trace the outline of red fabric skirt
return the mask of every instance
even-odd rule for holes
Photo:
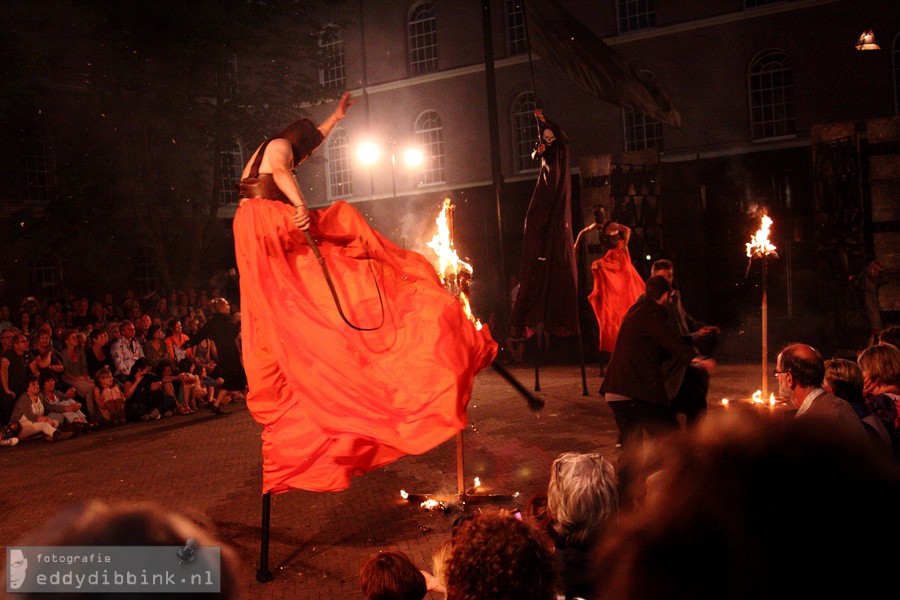
[[[340,318],[318,261],[303,234],[293,224],[293,207],[266,199],[248,199],[237,209],[233,225],[240,280],[243,355],[249,385],[248,408],[263,427],[263,492],[281,493],[293,489],[335,491],[347,488],[351,478],[410,454],[424,454],[464,428],[474,375],[492,361],[498,349],[486,327],[479,330],[467,319],[458,301],[441,286],[434,268],[424,256],[399,248],[370,227],[358,212],[344,201],[311,213],[311,232],[316,240],[335,285],[343,311],[352,324],[375,331],[355,331]]]
[[[600,332],[599,341],[599,350],[607,352],[613,352],[620,327],[625,314],[632,305],[644,292],[644,282],[632,264],[628,250],[624,243],[620,242],[618,247],[610,250],[601,258],[593,262],[591,268],[594,281],[594,288],[588,298],[597,320]]]

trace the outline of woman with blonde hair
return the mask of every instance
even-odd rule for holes
[[[868,348],[859,355],[858,361],[863,377],[863,392],[867,405],[882,420],[892,439],[895,457],[900,458],[900,349],[890,344],[879,344]]]

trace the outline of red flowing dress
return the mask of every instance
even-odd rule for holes
[[[318,261],[303,234],[293,223],[294,207],[277,201],[251,197],[238,208],[233,225],[240,280],[244,364],[249,383],[248,408],[263,427],[263,492],[281,493],[294,489],[333,491],[348,488],[351,478],[410,454],[422,454],[452,437],[464,427],[474,375],[492,361],[498,349],[486,327],[478,331],[465,315],[458,301],[442,287],[434,268],[424,256],[398,247],[369,226],[361,214],[348,204],[340,201],[327,208],[311,212],[311,230],[333,279],[343,311],[349,321],[362,328],[382,326],[372,331],[357,331],[341,320]]]
[[[599,350],[612,353],[624,315],[644,292],[644,282],[632,264],[626,242],[619,236],[613,236],[615,246],[606,251],[603,257],[594,261],[591,266],[594,282],[594,287],[588,299],[596,317],[599,328]]]

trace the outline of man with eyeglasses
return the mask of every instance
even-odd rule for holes
[[[817,350],[805,344],[794,343],[784,348],[778,356],[774,373],[778,384],[779,396],[792,402],[798,409],[795,416],[799,419],[814,419],[849,439],[857,440],[861,443],[868,443],[868,436],[862,423],[849,403],[826,392],[822,388],[825,372],[824,360]]]
[[[28,338],[24,334],[13,331],[13,346],[9,350],[5,350],[0,358],[0,383],[3,389],[2,402],[0,402],[0,417],[5,425],[11,416],[13,405],[18,397],[26,391],[28,377],[31,373],[29,366],[33,359],[29,350]]]

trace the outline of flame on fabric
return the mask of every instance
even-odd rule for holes
[[[460,301],[467,316],[475,325],[476,329],[480,330],[482,326],[481,322],[472,314],[470,303],[470,285],[473,271],[472,266],[460,259],[455,249],[453,241],[453,212],[455,207],[448,197],[444,202],[441,212],[436,221],[438,230],[434,237],[427,244],[437,255],[439,263],[438,270],[443,286]]]
[[[751,241],[745,244],[747,257],[763,257],[776,253],[776,247],[770,242],[769,238],[770,228],[774,221],[768,215],[764,214],[762,216],[760,229],[751,237]]]

